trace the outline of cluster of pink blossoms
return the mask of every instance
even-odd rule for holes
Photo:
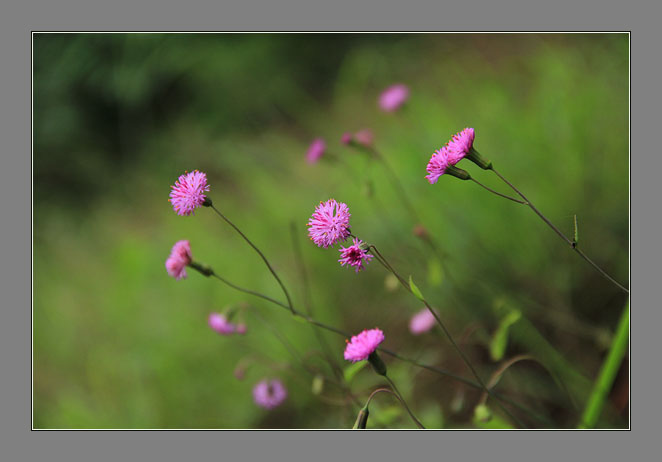
[[[288,393],[282,382],[278,379],[268,380],[264,379],[256,384],[253,389],[253,398],[255,403],[259,406],[269,410],[273,409],[283,403],[287,397]]]
[[[166,270],[170,276],[178,280],[188,277],[185,269],[192,261],[192,256],[189,240],[182,240],[175,243],[168,258],[165,263]]]
[[[196,170],[180,176],[174,185],[170,187],[173,189],[170,193],[170,201],[174,210],[178,215],[185,216],[189,216],[193,214],[195,209],[203,205],[206,198],[204,193],[210,190],[207,180],[206,174]]]
[[[475,135],[473,128],[466,128],[460,132],[455,134],[447,144],[433,154],[428,163],[426,169],[428,173],[426,177],[430,184],[436,183],[439,177],[444,174],[449,166],[453,166],[468,155],[473,147]]]
[[[347,343],[344,353],[344,359],[354,362],[365,360],[371,355],[384,340],[384,333],[378,328],[367,330],[365,330],[354,336]]]
[[[242,335],[246,333],[246,325],[242,323],[240,324],[235,324],[229,321],[225,315],[214,312],[211,312],[208,318],[208,323],[210,328],[219,334],[222,335],[241,334]]]

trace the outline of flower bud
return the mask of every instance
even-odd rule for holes
[[[482,156],[472,147],[471,147],[467,153],[466,158],[473,162],[481,168],[486,170],[492,168],[492,162],[486,159]]]
[[[463,180],[468,180],[472,178],[468,172],[453,165],[448,165],[445,170],[445,173],[456,177]]]
[[[357,429],[366,429],[369,413],[369,411],[367,405],[360,410],[354,425],[352,429],[356,430]]]
[[[375,350],[368,356],[368,360],[377,374],[385,376],[387,371],[386,366],[379,356]]]

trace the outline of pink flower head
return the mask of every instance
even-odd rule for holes
[[[196,170],[180,176],[173,187],[171,186],[172,190],[170,193],[170,201],[176,213],[181,216],[191,216],[196,208],[202,206],[206,197],[204,193],[210,190],[207,180],[206,174]]]
[[[341,258],[338,260],[343,267],[347,264],[356,268],[357,273],[364,268],[364,263],[367,264],[374,256],[370,254],[362,247],[363,241],[354,237],[352,245],[346,248],[341,246],[340,250]]]
[[[344,359],[355,362],[365,360],[376,350],[378,346],[384,339],[384,334],[380,329],[376,328],[375,329],[365,330],[355,336],[352,336],[351,341],[348,341],[344,354]]]
[[[352,142],[353,138],[352,134],[348,132],[345,132],[342,136],[340,142],[341,140],[341,144],[345,145],[349,145]]]
[[[279,406],[287,397],[287,391],[281,381],[277,379],[271,380],[269,381],[265,379],[256,384],[253,389],[253,398],[255,403],[259,406],[270,410]]]
[[[372,145],[374,141],[374,135],[372,131],[368,129],[363,129],[355,134],[356,142],[364,146],[368,147]]]
[[[450,165],[448,150],[447,146],[445,146],[435,152],[431,157],[427,165],[426,169],[428,173],[425,178],[432,184],[436,183],[439,177],[445,173],[447,167]]]
[[[409,96],[409,88],[403,84],[396,84],[389,87],[382,92],[379,98],[379,105],[381,109],[387,112],[392,112],[397,110],[400,106],[406,102]]]
[[[230,335],[236,332],[237,328],[233,323],[229,322],[225,316],[216,312],[212,312],[208,317],[208,321],[209,327],[218,333],[222,335]]]
[[[436,322],[434,315],[426,308],[424,308],[413,316],[410,321],[409,326],[410,332],[414,335],[418,335],[428,331],[433,328]]]
[[[328,248],[338,242],[346,240],[350,233],[349,226],[350,213],[346,204],[341,202],[337,202],[333,199],[329,199],[327,202],[322,202],[317,206],[308,223],[309,229],[309,237],[314,243],[320,247]]]
[[[192,261],[192,256],[189,240],[182,240],[175,243],[168,258],[165,263],[168,274],[178,280],[188,277],[185,269]]]
[[[309,164],[313,164],[317,162],[324,154],[326,149],[326,145],[325,141],[321,138],[317,138],[311,143],[307,152],[306,158]]]
[[[246,332],[247,328],[245,324],[241,323],[236,326],[236,333],[242,335],[246,334]]]
[[[455,134],[447,144],[448,158],[451,165],[454,165],[468,155],[473,145],[475,133],[473,128],[467,128]]]

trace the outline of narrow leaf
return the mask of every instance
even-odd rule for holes
[[[409,278],[409,282],[410,288],[412,292],[419,300],[424,301],[424,298],[420,290],[413,281],[413,280],[410,274]]]

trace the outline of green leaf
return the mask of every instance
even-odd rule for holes
[[[577,220],[577,216],[575,213],[574,218],[574,243],[577,244],[578,244],[578,227]]]
[[[521,312],[518,310],[512,310],[502,319],[493,336],[490,343],[490,356],[493,361],[498,361],[502,359],[505,353],[508,339],[509,328],[521,318]]]
[[[323,390],[324,382],[324,378],[322,375],[318,374],[313,378],[312,385],[312,393],[315,395],[320,395]]]
[[[423,296],[420,290],[413,281],[413,280],[410,274],[409,278],[409,282],[410,288],[412,292],[419,300],[424,301],[425,301]]]
[[[433,257],[428,260],[427,277],[428,284],[433,287],[442,285],[443,280],[443,268],[439,259],[435,257]]]
[[[343,373],[345,381],[349,383],[359,371],[365,367],[368,361],[360,361],[350,365],[345,368]]]

